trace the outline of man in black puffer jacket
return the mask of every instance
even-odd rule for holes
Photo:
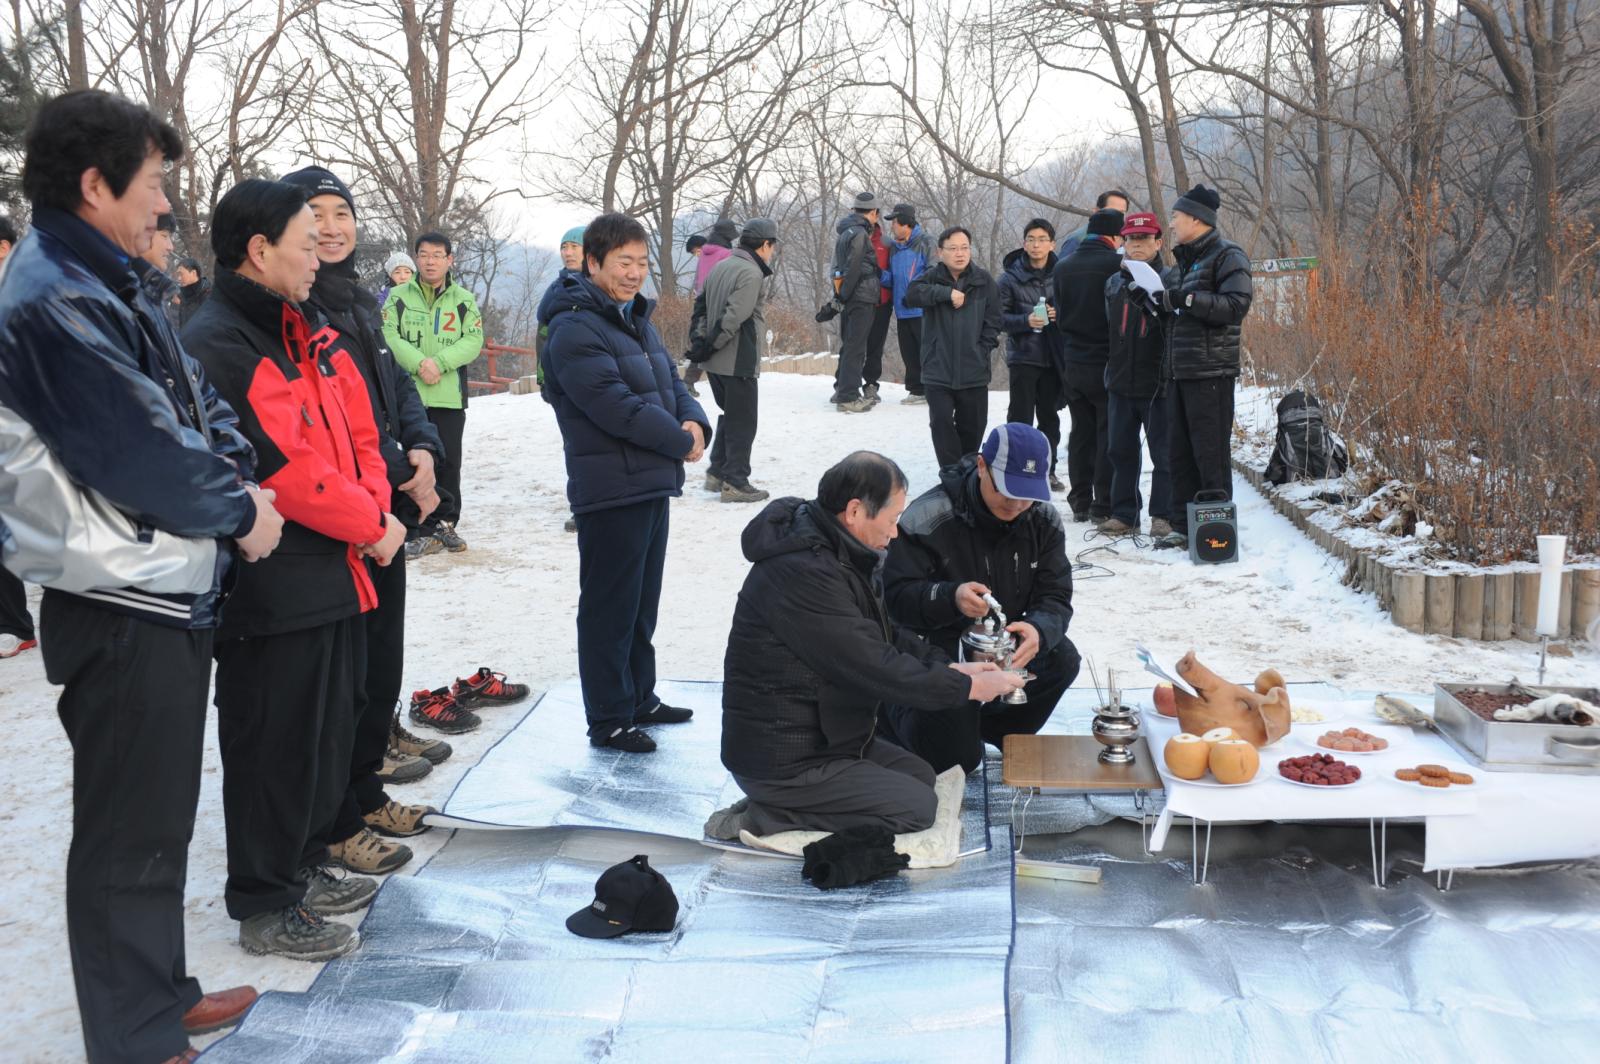
[[[1252,302],[1253,288],[1249,259],[1241,247],[1223,238],[1216,226],[1220,198],[1215,190],[1198,185],[1176,201],[1171,214],[1177,264],[1167,271],[1160,305],[1167,320],[1167,405],[1170,439],[1172,491],[1170,522],[1174,531],[1157,545],[1178,548],[1187,545],[1187,504],[1201,490],[1219,490],[1232,498],[1231,446],[1235,383],[1240,373],[1241,329]]]
[[[1057,453],[1060,441],[1062,394],[1061,369],[1064,354],[1054,306],[1053,275],[1057,262],[1054,227],[1049,221],[1036,217],[1025,226],[1024,246],[1006,255],[999,281],[1001,296],[1001,326],[1008,338],[1006,360],[1009,372],[1010,399],[1007,416],[1010,422],[1036,424],[1050,442],[1049,487],[1057,492],[1065,488],[1056,478]],[[1035,313],[1043,306],[1042,318]]]
[[[1079,672],[1080,656],[1066,633],[1072,614],[1071,566],[1065,552],[1063,528],[1046,481],[1048,440],[1037,429],[1015,422],[994,428],[980,452],[941,472],[941,483],[917,498],[901,517],[899,537],[890,545],[884,572],[885,597],[892,618],[956,659],[962,633],[991,612],[981,596],[988,594],[999,602],[1019,646],[1013,661],[1038,677],[1027,685],[1028,703],[1013,706],[998,700],[937,713],[911,712],[897,705],[887,707],[880,719],[884,734],[928,762],[938,772],[958,763],[969,774],[982,762],[984,743],[1000,747],[1006,734],[1036,734]]]
[[[1019,686],[1015,676],[975,665],[950,667],[948,655],[890,622],[878,589],[879,554],[895,536],[906,493],[906,477],[892,461],[872,452],[855,452],[825,472],[814,501],[786,498],[773,500],[742,534],[743,551],[753,565],[738,596],[724,664],[722,761],[748,797],[737,824],[761,836],[787,830],[837,831],[856,826],[883,826],[900,833],[928,828],[935,819],[934,771],[924,761],[875,736],[880,703],[893,699],[936,711],[989,701]]]
[[[1102,520],[1110,515],[1111,468],[1108,455],[1107,396],[1104,379],[1110,337],[1104,307],[1105,282],[1120,269],[1120,233],[1125,220],[1122,211],[1100,210],[1090,217],[1086,239],[1058,263],[1053,276],[1058,327],[1062,333],[1065,353],[1064,397],[1070,416],[1068,444],[1068,501],[1074,521]]]
[[[976,450],[986,427],[992,352],[998,341],[1001,324],[1001,296],[992,276],[972,261],[972,238],[967,228],[953,225],[941,233],[938,242],[940,261],[917,276],[908,286],[905,301],[908,306],[924,308],[920,353],[933,445],[941,468]]]

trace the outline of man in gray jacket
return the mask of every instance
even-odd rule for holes
[[[745,224],[737,249],[710,270],[704,290],[707,335],[713,355],[703,364],[717,405],[722,411],[715,431],[705,489],[719,492],[724,503],[748,503],[767,499],[770,495],[749,482],[751,451],[757,428],[758,380],[767,332],[764,317],[764,281],[772,274],[770,264],[778,239],[775,223],[760,217]]]
[[[883,302],[883,270],[878,261],[878,250],[882,245],[879,223],[879,204],[873,193],[863,192],[855,197],[851,212],[836,224],[837,237],[832,270],[835,289],[834,308],[840,315],[840,353],[832,401],[840,412],[853,413],[868,412],[875,404],[874,399],[862,391],[878,306]],[[880,353],[883,340],[880,336],[878,342]],[[874,375],[871,386],[876,389],[876,380]]]

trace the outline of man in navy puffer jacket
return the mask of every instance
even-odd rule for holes
[[[563,434],[570,504],[576,521],[580,558],[578,625],[579,669],[591,745],[641,753],[655,750],[655,742],[637,726],[687,721],[691,712],[662,704],[655,694],[654,632],[668,535],[669,499],[682,494],[685,462],[699,461],[712,434],[708,417],[687,390],[650,319],[654,303],[639,294],[650,265],[645,231],[638,221],[617,213],[597,217],[585,230],[583,273],[560,278],[540,303],[539,322],[548,327],[545,388]]]

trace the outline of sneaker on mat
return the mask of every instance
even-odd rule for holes
[[[364,815],[364,820],[368,828],[380,835],[388,837],[411,837],[431,830],[431,826],[422,822],[425,815],[438,812],[435,808],[425,805],[408,805],[399,803],[391,799],[378,809]]]
[[[369,826],[364,825],[356,834],[328,846],[328,865],[359,873],[378,875],[392,872],[410,861],[413,855],[409,847],[382,838]],[[330,912],[349,911],[336,908],[331,904],[313,902],[314,906]],[[340,884],[352,882],[347,878],[333,881]]]
[[[23,652],[34,648],[38,645],[36,639],[24,639],[13,634],[0,634],[0,659],[14,657]]]
[[[635,726],[657,724],[670,724],[688,722],[693,716],[693,711],[685,708],[674,707],[658,702],[651,710],[636,714],[634,721]]]
[[[1187,549],[1188,543],[1188,535],[1176,531],[1172,531],[1156,540],[1153,546],[1158,549]]]
[[[205,1034],[236,1025],[257,999],[259,993],[251,986],[240,986],[221,991],[204,994],[201,1000],[184,1014],[182,1021],[186,1034]]]
[[[1169,520],[1162,518],[1154,518],[1150,520],[1149,532],[1150,536],[1155,538],[1160,539],[1172,534],[1173,530]]]
[[[1138,527],[1113,516],[1100,521],[1096,526],[1098,531],[1106,535],[1121,536],[1138,532]]]
[[[248,953],[259,955],[273,954],[304,961],[323,961],[347,954],[359,946],[359,936],[352,927],[326,920],[320,913],[302,903],[248,917],[239,924],[239,944]]]
[[[835,407],[838,412],[849,413],[862,413],[871,411],[875,405],[873,401],[864,397],[836,403]]]
[[[308,885],[302,905],[318,913],[338,915],[357,911],[369,905],[377,893],[378,885],[377,880],[364,876],[335,874],[330,863],[302,870]]]
[[[433,535],[442,545],[444,549],[450,552],[462,552],[468,549],[467,544],[456,531],[454,524],[450,522],[440,522]]]
[[[450,734],[460,734],[476,730],[481,724],[481,719],[475,714],[461,708],[446,687],[433,690],[419,690],[413,694],[410,709],[410,718],[414,723]]]
[[[740,484],[729,481],[723,483],[720,496],[722,503],[751,503],[765,500],[770,497],[770,493],[747,482]]]
[[[1053,472],[1048,475],[1048,482],[1050,489],[1054,492],[1065,492],[1067,488],[1066,484],[1060,480],[1058,476]]]
[[[420,757],[434,765],[440,764],[451,756],[452,749],[448,743],[442,740],[422,738],[410,732],[401,725],[398,706],[392,716],[390,733],[389,752],[390,756],[399,755]]]
[[[425,556],[442,552],[445,548],[442,542],[436,537],[432,535],[423,535],[406,541],[404,548],[407,560],[412,560]]]
[[[703,484],[703,489],[710,492],[717,493],[721,492],[725,482],[719,477],[709,472],[705,476]]]
[[[375,774],[378,781],[385,784],[404,784],[414,782],[427,776],[432,770],[432,764],[424,758],[414,755],[398,754],[391,746],[386,752],[380,770]]]
[[[508,682],[504,673],[496,672],[485,666],[480,668],[473,676],[463,679],[458,677],[450,691],[458,706],[465,707],[493,704],[508,704],[520,701],[528,697],[530,690],[528,685]]]
[[[590,736],[591,745],[597,747],[608,747],[626,752],[639,753],[654,752],[658,745],[646,734],[635,726],[630,726],[625,728],[617,727],[610,735],[601,737]]]
[[[926,405],[927,401],[925,395],[918,393],[910,393],[900,401],[901,405]]]

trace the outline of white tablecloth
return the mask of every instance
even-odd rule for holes
[[[1166,805],[1151,840],[1152,851],[1163,848],[1174,814],[1216,822],[1423,819],[1426,825],[1425,870],[1494,866],[1526,861],[1600,857],[1600,776],[1489,772],[1472,765],[1436,735],[1382,724],[1374,714],[1371,696],[1338,698],[1297,697],[1294,705],[1315,708],[1328,719],[1315,724],[1295,724],[1287,737],[1261,751],[1262,764],[1255,783],[1237,788],[1204,787],[1166,776]],[[1298,787],[1278,776],[1277,763],[1283,758],[1324,751],[1363,770],[1363,781],[1345,788]],[[1313,744],[1325,730],[1355,726],[1391,741],[1388,750],[1370,756],[1321,750]],[[1394,779],[1395,769],[1432,762],[1472,774],[1475,784],[1438,791]],[[1164,771],[1161,748],[1178,729],[1176,720],[1147,711],[1145,729],[1159,768]],[[1425,710],[1432,705],[1431,695],[1402,696]]]

